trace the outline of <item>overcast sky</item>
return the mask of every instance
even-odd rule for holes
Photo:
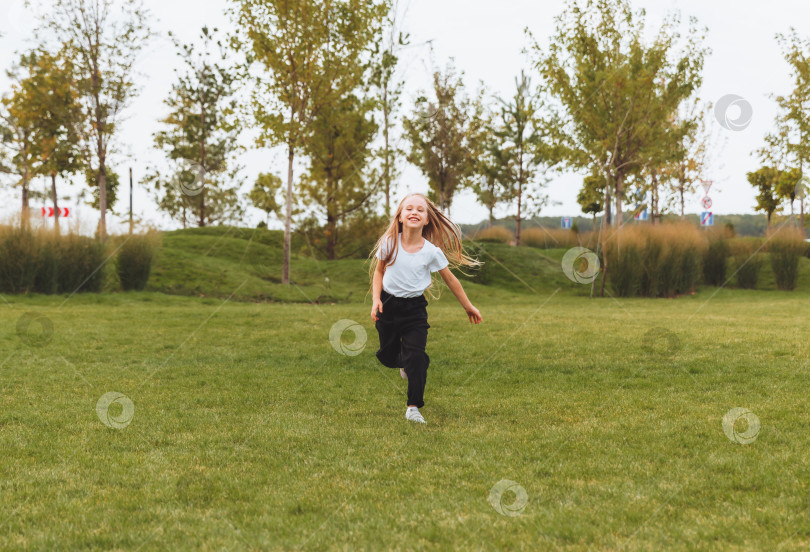
[[[756,1],[746,0],[635,0],[634,7],[647,9],[647,27],[657,28],[667,11],[680,10],[683,22],[692,15],[708,28],[707,46],[713,51],[706,61],[701,98],[714,102],[733,93],[751,104],[751,122],[742,130],[721,130],[726,141],[721,159],[705,177],[716,182],[710,192],[713,213],[754,213],[754,193],[744,176],[759,165],[751,153],[762,145],[764,135],[771,129],[776,110],[770,94],[788,94],[791,87],[789,69],[774,38],[777,32],[787,33],[792,24],[802,37],[810,37],[810,3],[787,0]],[[402,23],[410,35],[412,46],[402,52],[401,69],[406,85],[403,101],[408,112],[420,90],[427,87],[433,68],[443,68],[450,57],[465,75],[465,83],[471,92],[482,80],[490,93],[505,96],[513,90],[515,76],[523,69],[530,69],[530,60],[520,52],[530,44],[523,31],[527,26],[543,46],[554,31],[554,17],[563,10],[564,0],[409,0],[400,0],[407,9]],[[140,92],[127,114],[127,119],[118,138],[118,151],[111,163],[123,178],[131,166],[136,174],[135,212],[146,220],[164,229],[179,227],[158,212],[150,195],[136,184],[150,164],[159,164],[162,156],[153,149],[152,135],[159,127],[157,120],[166,114],[163,101],[169,90],[179,61],[166,35],[171,30],[183,41],[195,41],[202,25],[233,30],[225,11],[227,0],[144,0],[159,34],[140,58]],[[34,22],[23,6],[24,0],[0,0],[0,67],[6,69],[29,43]],[[554,177],[546,191],[558,205],[547,206],[542,215],[581,216],[576,197],[583,176],[572,173]],[[286,158],[281,150],[252,150],[243,155],[246,193],[259,171],[286,174]],[[451,217],[459,223],[475,223],[487,215],[470,192],[458,194],[451,209]],[[427,183],[419,171],[404,162],[396,199],[408,191],[427,191]],[[0,220],[19,210],[19,192],[0,191]],[[65,204],[75,208],[84,227],[94,227],[98,213],[78,203],[75,198]],[[702,191],[687,200],[687,212],[700,213]],[[250,207],[244,224],[255,225],[265,215]],[[123,220],[112,217],[111,232],[123,231]],[[727,113],[733,121],[741,112],[734,105]],[[5,75],[0,76],[0,91],[9,90]]]

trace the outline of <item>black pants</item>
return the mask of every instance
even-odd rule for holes
[[[392,368],[403,368],[408,378],[407,405],[424,406],[423,396],[426,382],[426,376],[430,360],[425,351],[428,325],[426,307],[428,303],[424,295],[411,298],[396,297],[381,289],[381,300],[383,304],[383,312],[379,313],[375,326],[379,335],[380,347],[376,354],[377,358],[384,366]]]

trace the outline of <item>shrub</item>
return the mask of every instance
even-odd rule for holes
[[[606,276],[614,294],[623,297],[635,296],[639,290],[642,275],[641,266],[641,250],[643,246],[634,233],[626,232],[619,230],[609,236],[605,250],[606,264]],[[628,235],[619,237],[623,233]]]
[[[702,255],[706,244],[694,226],[686,223],[632,226],[614,230],[606,237],[605,250],[607,258],[607,278],[615,294],[621,296],[640,295],[650,297],[668,297],[692,291],[699,281]]]
[[[387,229],[391,218],[358,210],[350,216],[344,217],[335,227],[335,234],[338,238],[335,244],[334,255],[336,259],[353,258],[366,258],[374,248],[378,239]],[[297,250],[299,255],[317,259],[327,259],[328,239],[328,228],[315,217],[311,216],[301,221],[293,235],[299,245],[292,244],[293,251]],[[265,245],[274,246],[272,243],[264,242]],[[283,239],[279,245],[283,248]],[[265,231],[269,234],[276,231]],[[284,236],[282,231],[279,236]]]
[[[49,234],[43,233],[38,249],[35,273],[34,287],[34,291],[45,294],[53,294],[59,292],[59,276],[60,254],[59,242],[58,238]]]
[[[556,248],[570,248],[578,245],[577,234],[570,229],[535,227],[530,227],[521,231],[521,245],[543,249]]]
[[[795,227],[787,227],[774,231],[768,232],[768,246],[771,264],[775,276],[777,287],[781,290],[794,290],[797,281],[799,257],[804,253],[805,245],[803,232]]]
[[[703,262],[703,272],[704,282],[709,285],[718,286],[722,286],[726,280],[728,258],[730,257],[729,245],[720,232],[708,230],[708,246],[705,252]]]
[[[58,293],[97,292],[101,291],[104,275],[105,250],[104,244],[94,238],[73,234],[57,237],[59,252]]]
[[[146,287],[150,274],[153,260],[157,247],[157,236],[153,233],[141,235],[134,235],[126,238],[120,247],[115,265],[116,271],[123,290],[127,291],[131,290],[140,291]]]
[[[0,292],[13,293],[72,293],[78,291],[100,291],[103,278],[104,245],[92,238],[71,234],[59,236],[48,230],[3,226],[0,230]]]
[[[509,244],[514,240],[514,234],[508,229],[501,226],[493,226],[493,227],[482,229],[477,231],[474,236],[473,239],[477,241],[484,242],[502,243]]]
[[[747,238],[745,239],[738,239],[730,241],[730,250],[733,261],[735,273],[736,285],[741,288],[746,289],[756,289],[760,272],[763,262],[763,255],[759,252],[761,240]]]
[[[532,227],[521,231],[521,245],[543,249],[562,248],[568,249],[572,247],[580,246],[592,249],[597,248],[598,232],[588,231],[590,232],[579,233],[571,229]]]
[[[17,294],[35,292],[36,276],[42,262],[40,253],[42,233],[23,229],[19,227],[4,226],[0,232],[0,292]]]

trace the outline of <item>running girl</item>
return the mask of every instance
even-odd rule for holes
[[[400,368],[401,376],[408,380],[406,419],[421,423],[426,423],[419,410],[424,404],[423,397],[430,358],[425,351],[428,327],[425,292],[433,288],[432,272],[438,272],[464,308],[471,323],[479,324],[482,320],[480,312],[468,299],[459,281],[449,269],[463,266],[474,267],[483,263],[465,255],[462,250],[460,229],[422,193],[413,193],[403,197],[387,230],[377,242],[369,275],[372,282],[373,302],[371,316],[379,335],[380,347],[376,354],[379,361],[389,368]],[[439,299],[431,293],[431,298]]]

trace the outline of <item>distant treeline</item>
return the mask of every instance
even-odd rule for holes
[[[761,237],[765,235],[767,224],[767,218],[765,214],[731,214],[727,215],[714,215],[714,227],[723,227],[730,222],[736,235]],[[521,225],[524,229],[534,227],[561,228],[561,216],[548,216],[522,220]],[[589,231],[594,229],[594,221],[592,217],[579,216],[573,218],[573,224],[581,232]],[[477,230],[489,227],[489,221],[483,221],[477,224],[459,224],[465,236],[472,236]],[[496,219],[493,226],[502,226],[513,232],[517,229],[514,218],[506,218],[504,219]],[[685,220],[699,226],[699,216],[694,214],[686,214]],[[674,222],[681,218],[677,215],[663,215],[662,220],[666,222]],[[595,218],[595,226],[597,230],[601,223],[601,216]],[[630,223],[633,224],[650,224],[649,221],[631,222]],[[772,225],[780,224],[778,220],[773,220]]]

